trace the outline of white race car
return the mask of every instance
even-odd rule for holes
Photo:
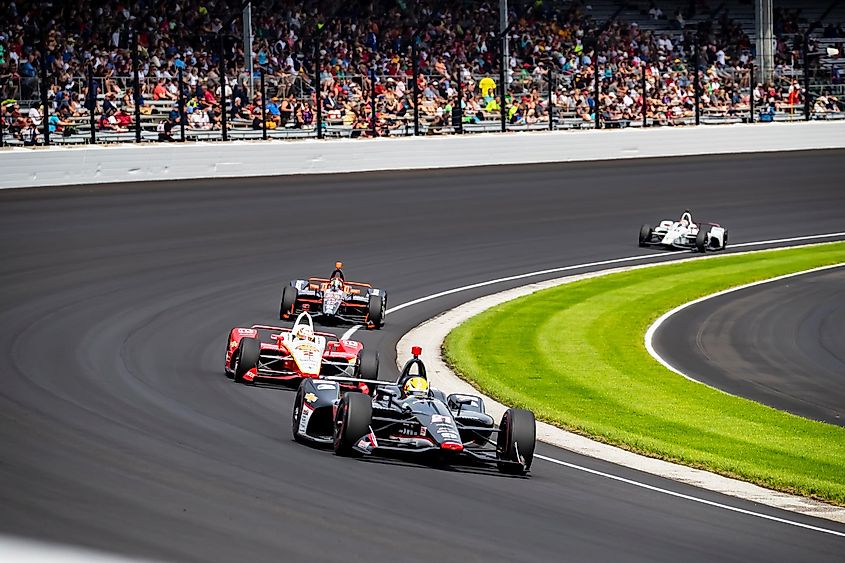
[[[694,223],[689,210],[685,210],[678,221],[663,220],[656,227],[646,224],[642,225],[639,234],[639,246],[662,246],[671,248],[695,250],[702,252],[710,250],[722,250],[726,248],[728,240],[728,230],[720,225],[713,223]]]

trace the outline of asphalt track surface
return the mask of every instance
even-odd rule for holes
[[[689,376],[735,395],[750,397],[776,408],[819,421],[845,426],[845,267],[802,275],[751,287],[703,301],[682,310],[668,318],[655,334],[655,348],[666,361]]]
[[[174,561],[689,561],[842,561],[845,538],[703,505],[536,459],[531,478],[512,478],[479,468],[443,470],[403,460],[341,459],[327,451],[294,444],[290,434],[291,391],[234,384],[221,371],[226,333],[234,325],[274,321],[282,284],[292,278],[329,272],[336,259],[345,261],[347,277],[387,287],[392,305],[461,285],[545,268],[653,252],[635,245],[639,224],[677,215],[683,207],[728,225],[734,242],[845,230],[845,193],[842,189],[842,151],[490,168],[8,191],[0,193],[0,361],[0,532]],[[382,354],[382,378],[393,377],[394,342],[412,326],[465,300],[527,282],[520,280],[436,299],[392,313],[384,330],[355,334]],[[845,532],[845,526],[726,497],[539,444],[539,453],[575,464],[736,507]]]

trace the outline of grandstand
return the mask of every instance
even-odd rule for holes
[[[845,2],[809,1],[797,8],[775,0],[776,72],[770,84],[753,75],[755,27],[753,1],[662,0],[509,2],[508,64],[504,92],[499,76],[498,1],[408,2],[401,0],[335,3],[278,1],[252,3],[254,76],[246,71],[240,12],[222,2],[176,1],[108,7],[85,0],[72,8],[23,0],[12,4],[11,17],[0,24],[0,92],[3,102],[0,137],[4,144],[42,143],[46,124],[55,143],[285,138],[390,136],[484,132],[506,130],[571,129],[733,123],[755,120],[835,119],[843,116],[843,54]],[[138,97],[136,102],[133,56],[138,53]],[[221,45],[226,82],[221,96]],[[802,35],[812,27],[805,58]],[[46,69],[46,93],[41,89]]]

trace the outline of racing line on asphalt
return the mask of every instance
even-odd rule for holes
[[[539,454],[535,454],[536,458],[555,464],[617,481],[652,491],[726,510],[845,538],[845,533],[736,507],[680,493],[560,460]],[[422,303],[445,296],[490,285],[554,273],[576,270],[584,268],[647,260],[661,257],[674,256],[679,259],[688,258],[688,254],[669,251],[648,255],[638,255],[571,265],[530,272],[466,285],[425,296],[395,306],[387,310],[385,315]],[[744,248],[841,237],[845,236],[845,232],[838,232],[731,244],[730,248]],[[673,368],[653,352],[647,333],[646,346],[650,354],[668,369],[689,379],[686,375]],[[341,339],[348,339],[364,325],[355,325],[343,333]],[[711,297],[750,286],[740,286],[682,305],[681,308]],[[808,272],[801,272],[751,284],[756,285]],[[649,330],[659,325],[661,319],[680,309],[679,307],[660,318]]]

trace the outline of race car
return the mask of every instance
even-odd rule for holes
[[[336,262],[333,274],[328,278],[313,277],[306,279],[292,280],[282,291],[280,307],[280,319],[286,320],[305,310],[324,323],[338,321],[365,325],[369,328],[381,328],[384,324],[387,307],[387,296],[384,290],[375,288],[368,284],[345,281],[341,262]]]
[[[725,250],[728,240],[728,230],[717,223],[697,223],[692,220],[691,214],[687,208],[683,213],[678,221],[666,220],[661,221],[656,227],[646,224],[642,225],[639,234],[639,247],[660,246],[671,248],[694,250],[705,252],[709,250]]]
[[[370,394],[354,391],[344,391],[341,384],[348,379],[342,376],[303,380],[297,392],[292,414],[292,434],[296,441],[332,445],[335,453],[342,456],[394,453],[435,456],[438,461],[445,463],[467,461],[496,464],[499,471],[507,474],[524,475],[530,470],[535,446],[536,432],[534,415],[528,410],[508,409],[497,426],[485,410],[482,398],[474,395],[456,394],[445,395],[442,391],[429,388],[424,364],[420,359],[421,349],[415,346],[412,350],[413,357],[405,365],[397,382],[365,381],[371,390]]]
[[[254,325],[248,328],[235,327],[229,332],[225,358],[225,372],[237,383],[258,381],[269,382],[288,382],[295,383],[304,378],[315,378],[328,375],[345,376],[351,380],[343,385],[368,391],[366,385],[359,384],[359,379],[376,379],[378,375],[379,359],[377,352],[363,349],[363,343],[350,340],[342,340],[328,332],[314,332],[313,321],[308,313],[301,313],[291,329],[265,325]]]

